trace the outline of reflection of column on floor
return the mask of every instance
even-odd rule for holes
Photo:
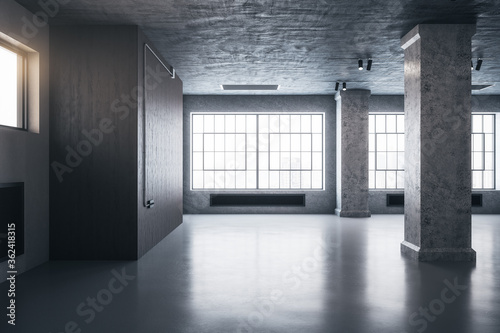
[[[470,68],[471,52],[471,38],[475,32],[475,25],[441,25],[423,24],[417,26],[402,39],[402,46],[405,51],[405,115],[406,131],[405,182],[405,238],[401,248],[403,254],[421,261],[445,260],[460,261],[475,260],[475,253],[471,248],[471,141],[470,137],[471,125],[471,72]]]
[[[369,98],[371,93],[369,90],[354,89],[340,92],[336,95],[337,104],[337,185],[337,203],[336,214],[342,217],[368,217],[371,215],[368,207],[368,130]]]

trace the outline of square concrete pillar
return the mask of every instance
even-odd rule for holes
[[[367,217],[371,216],[368,206],[368,138],[369,100],[371,93],[369,90],[354,89],[344,91],[340,91],[336,96],[337,106],[336,110],[337,118],[337,203],[336,214],[342,217]]]
[[[459,24],[420,24],[403,37],[401,42],[405,58],[405,152],[405,237],[400,248],[403,254],[419,261],[475,261],[475,252],[471,247],[471,43],[471,39],[475,32],[475,25]]]

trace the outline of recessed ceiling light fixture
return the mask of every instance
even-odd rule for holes
[[[342,90],[345,91],[347,90],[346,86],[346,82],[343,82],[343,86]]]
[[[363,70],[363,60],[359,59],[358,62],[358,68],[359,70]]]
[[[259,90],[275,90],[273,91],[279,90],[280,86],[281,85],[257,85],[246,84],[242,85],[220,85],[221,89],[224,90],[234,90],[232,91],[239,90],[250,90],[254,91]]]
[[[476,71],[479,71],[481,68],[483,61],[481,58],[478,58],[476,66]]]
[[[339,87],[339,82],[336,82],[335,87],[335,91],[338,91]]]
[[[367,71],[370,71],[372,66],[372,61],[373,63],[372,59],[368,59],[367,69],[366,67]]]

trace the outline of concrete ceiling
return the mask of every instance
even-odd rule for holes
[[[50,24],[138,24],[184,81],[184,94],[333,94],[336,81],[347,82],[347,88],[369,88],[373,94],[403,94],[403,51],[400,46],[400,38],[418,23],[477,23],[477,34],[473,37],[472,50],[474,64],[479,56],[484,59],[482,70],[472,72],[473,85],[495,84],[474,94],[500,95],[500,1],[495,0],[251,0],[66,0],[52,20]],[[219,84],[280,84],[279,92],[261,92],[221,91]],[[34,13],[42,10],[37,0],[17,0]],[[373,60],[372,71],[359,71],[357,67],[358,57],[365,63],[370,56]]]

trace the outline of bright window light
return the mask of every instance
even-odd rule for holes
[[[404,114],[369,114],[369,189],[404,189]]]
[[[324,179],[324,114],[223,114],[193,113],[191,121],[192,129],[191,147],[192,189],[323,189]]]
[[[472,121],[471,145],[472,149],[471,157],[472,173],[472,189],[495,189],[495,183],[495,115],[491,114],[472,114]]]
[[[22,65],[23,59],[20,55],[4,47],[0,46],[0,125],[21,128],[23,127],[23,107],[22,103],[23,97],[22,73],[23,69]]]

